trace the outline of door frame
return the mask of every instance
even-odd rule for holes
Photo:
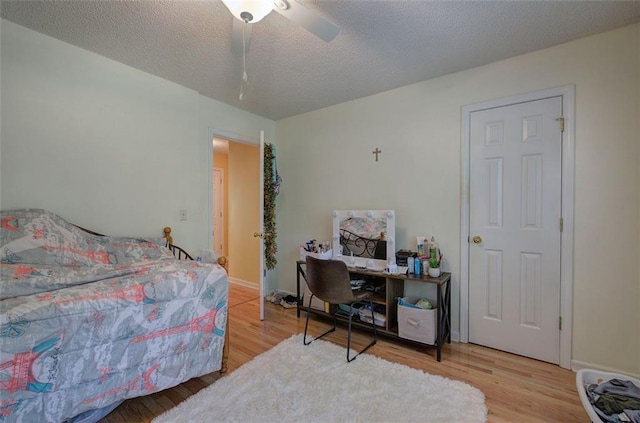
[[[208,147],[208,177],[207,208],[208,212],[207,215],[208,245],[208,249],[213,249],[213,183],[213,156],[214,152],[213,147],[213,138],[222,138],[231,141],[258,146],[259,146],[259,139],[245,136],[243,135],[221,130],[215,128],[209,127],[207,143]]]
[[[209,126],[207,143],[208,147],[208,161],[207,206],[208,214],[207,212],[208,248],[213,249],[213,153],[213,138],[222,138],[234,142],[238,142],[255,146],[260,148],[260,134],[255,138],[227,131],[220,130]],[[259,264],[259,286],[260,294],[260,312],[259,316],[260,320],[264,320],[264,293],[269,291],[268,280],[265,276],[264,267],[264,255],[262,251],[260,257]],[[263,155],[260,158],[260,168],[261,170],[264,160]],[[263,174],[261,171],[260,178],[262,182]],[[260,216],[264,213],[261,207]],[[264,245],[261,241],[260,246]]]
[[[212,226],[213,240],[215,242],[216,234],[221,242],[221,246],[220,255],[226,255],[227,253],[224,247],[225,238],[224,235],[224,231],[225,227],[224,222],[226,217],[226,213],[224,213],[226,205],[224,201],[224,191],[215,195],[221,195],[220,196],[220,202],[222,210],[219,215],[221,219],[221,225],[222,231],[218,230],[218,234],[215,233],[214,229],[213,229],[216,218],[212,216]],[[224,168],[219,168],[213,167],[213,176],[217,172],[219,172],[220,178],[220,185],[224,187]],[[212,203],[215,203],[215,197],[212,193]],[[216,191],[214,185],[212,191]],[[213,245],[213,249],[215,252],[215,245],[211,244]],[[212,215],[214,210],[212,209]],[[211,181],[215,180],[215,176],[214,179]]]
[[[571,365],[573,290],[574,197],[575,138],[575,85],[559,87],[466,105],[462,109],[461,174],[461,215],[460,248],[461,253],[460,264],[460,342],[469,343],[469,267],[470,245],[469,241],[470,195],[470,118],[472,112],[560,96],[562,97],[562,108],[565,125],[562,138],[561,203],[563,230],[561,234],[560,316],[562,320],[562,328],[560,335],[559,365],[570,370]]]

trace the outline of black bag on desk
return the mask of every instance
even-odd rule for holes
[[[409,250],[405,250],[401,249],[396,252],[396,264],[399,266],[407,266],[408,261],[407,261],[409,257],[417,257],[417,253]]]

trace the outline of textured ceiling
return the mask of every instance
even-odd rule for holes
[[[247,70],[250,84],[241,102],[239,97],[243,56],[231,53],[232,15],[220,1],[65,1],[1,0],[2,18],[192,89],[206,96],[273,120],[284,118],[551,46],[640,21],[640,1],[426,1],[372,0],[330,1],[298,0],[304,5],[340,27],[341,31],[332,42],[326,43],[274,11],[253,27]]]

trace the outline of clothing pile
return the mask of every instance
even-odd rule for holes
[[[589,384],[585,386],[586,393],[593,408],[603,422],[609,422],[613,423],[626,422],[640,423],[640,388],[628,380],[612,379],[599,384]]]
[[[275,304],[279,304],[285,308],[295,308],[297,305],[297,299],[296,297],[285,292],[274,291],[265,297],[266,301],[269,301]]]
[[[297,299],[295,296],[291,295],[287,295],[281,299],[280,304],[282,306],[285,308],[295,308],[297,305]]]
[[[398,303],[400,306],[404,306],[410,308],[421,309],[425,309],[429,310],[434,308],[432,304],[429,300],[425,298],[421,298],[414,304],[405,300],[404,298],[398,297]]]

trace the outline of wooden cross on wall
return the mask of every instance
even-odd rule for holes
[[[377,162],[379,161],[379,157],[378,157],[382,152],[383,151],[376,147],[376,149],[372,152],[375,156],[375,161]]]

